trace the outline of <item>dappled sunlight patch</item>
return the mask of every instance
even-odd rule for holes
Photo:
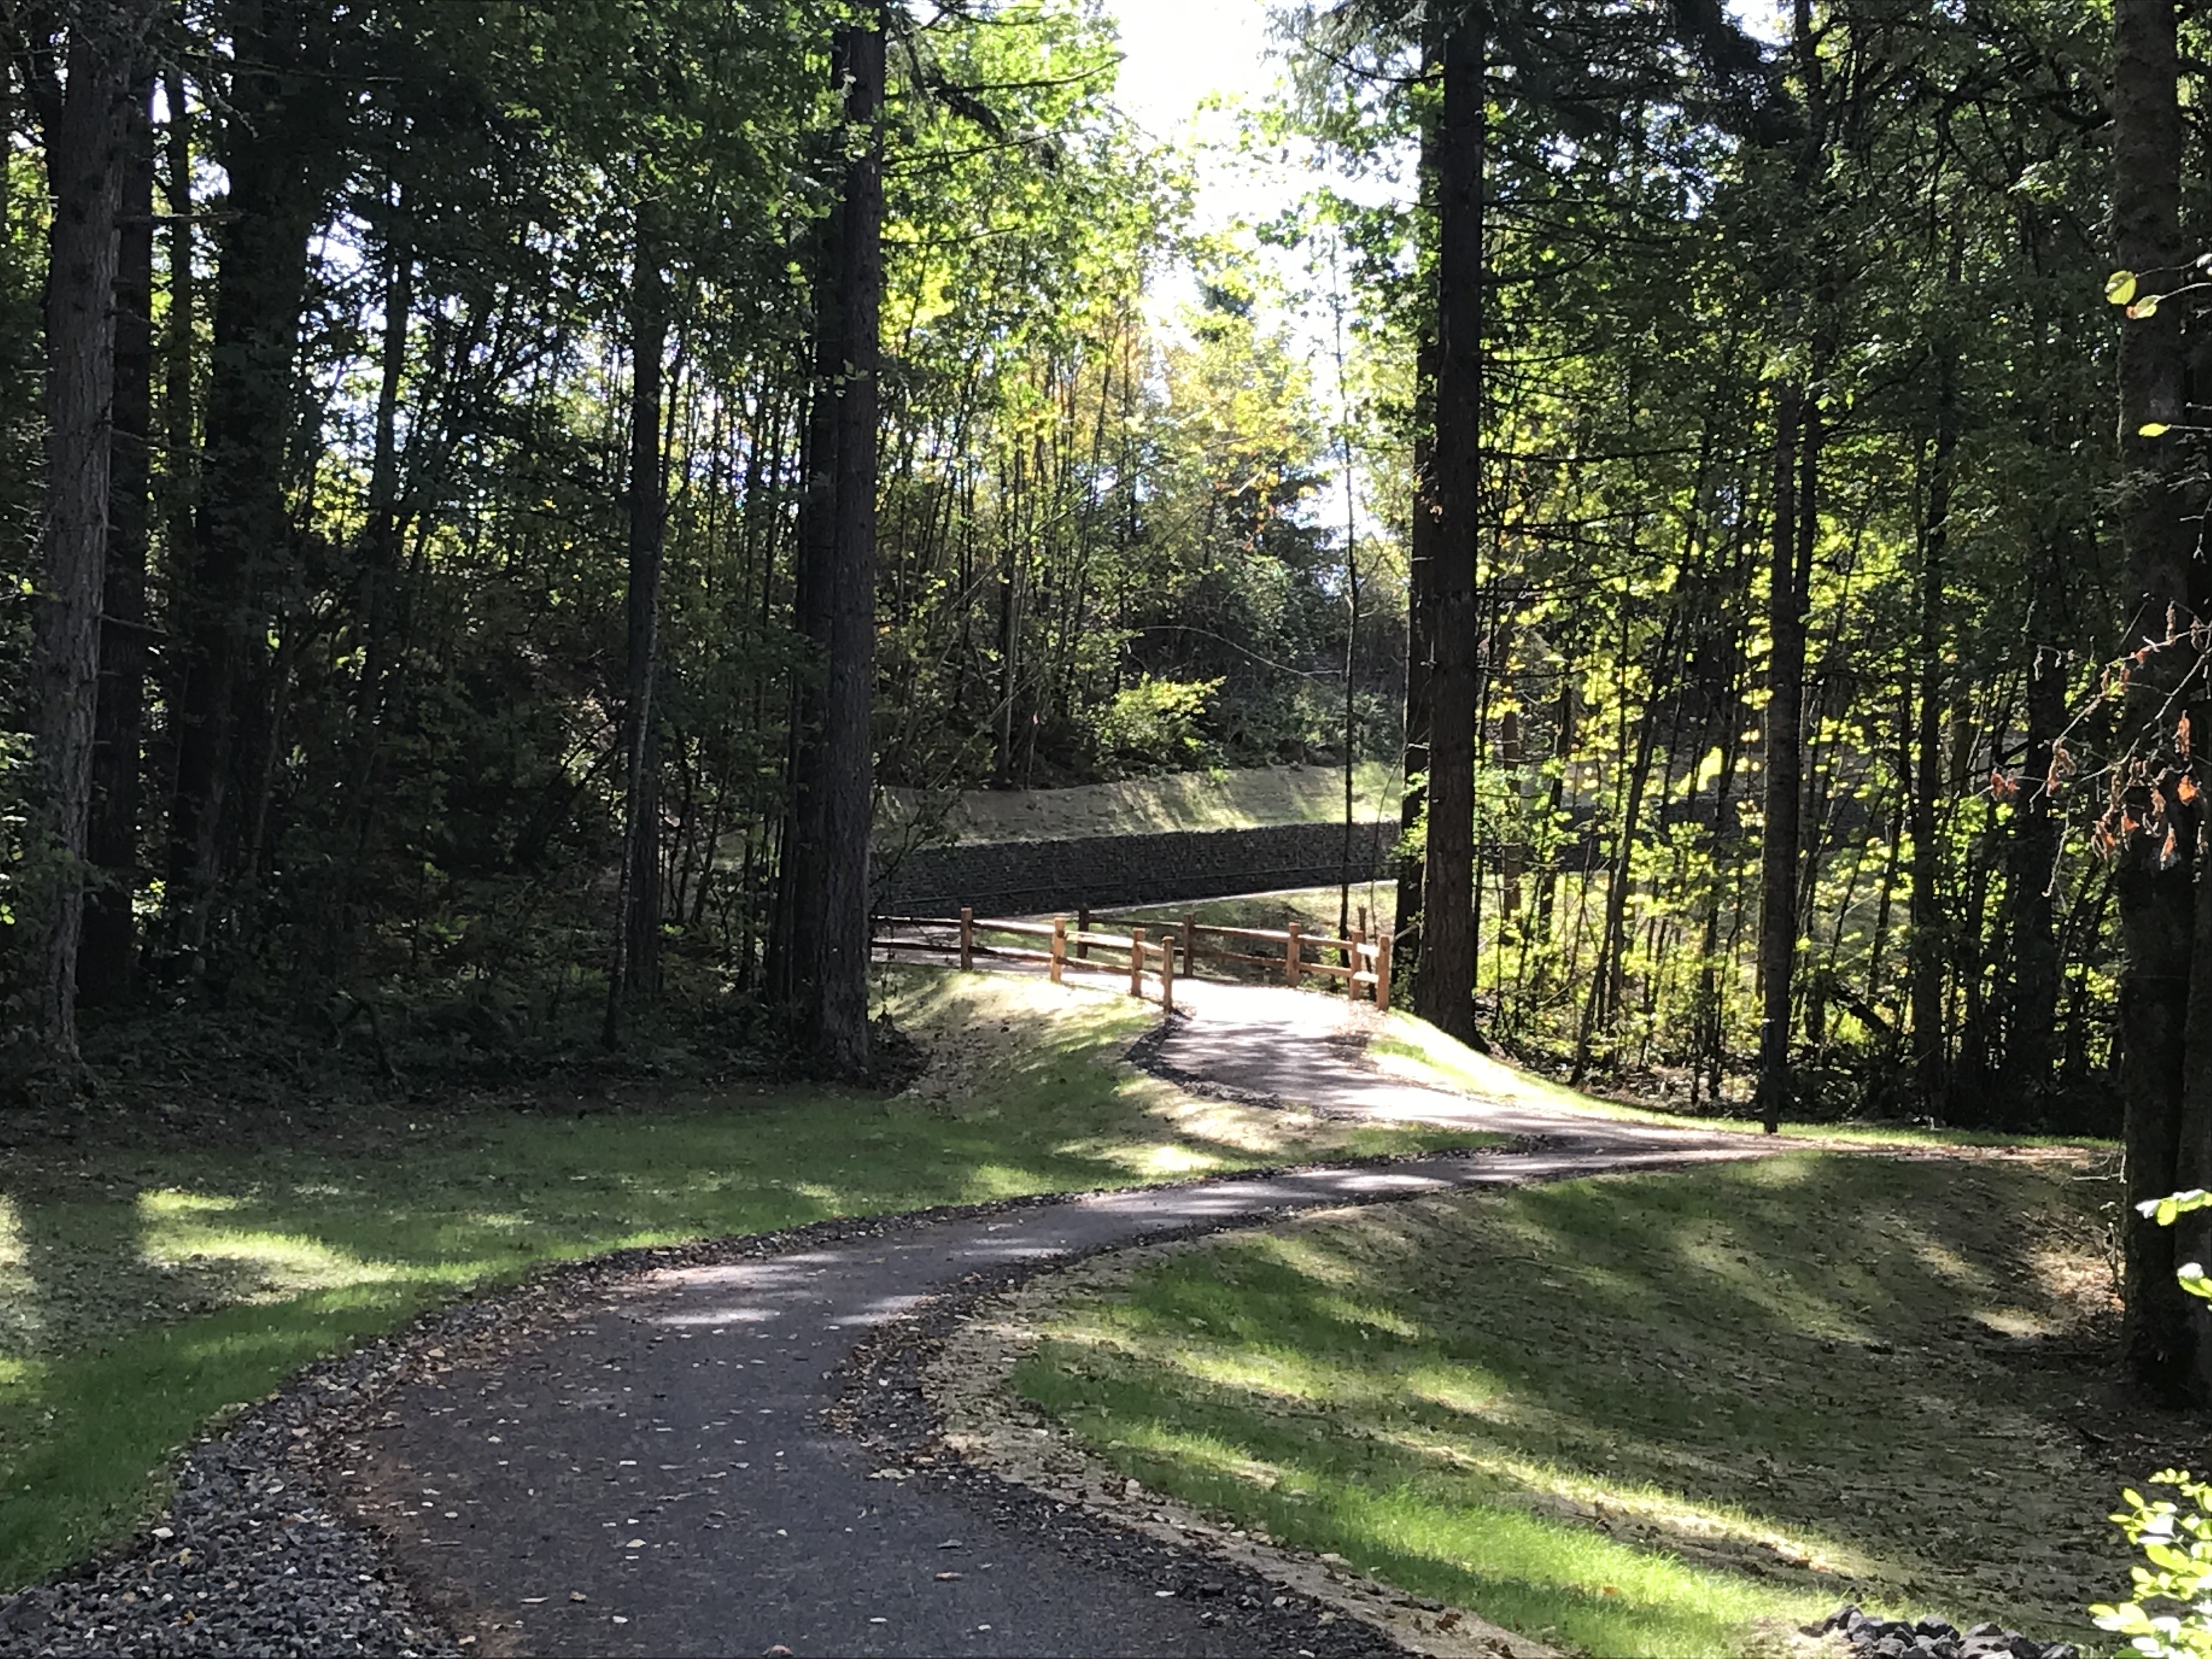
[[[1346,1260],[1342,1254],[1303,1231],[1257,1233],[1240,1242],[1236,1254],[1294,1275],[1309,1282],[1343,1288],[1359,1284],[1361,1277],[1357,1263]]]
[[[306,1235],[248,1229],[199,1220],[201,1215],[220,1215],[236,1207],[234,1204],[191,1202],[201,1194],[142,1194],[142,1231],[137,1256],[144,1265],[163,1271],[222,1279],[226,1300],[259,1302],[283,1299],[307,1291],[422,1277],[436,1269],[364,1260]]]
[[[1758,1572],[1793,1568],[1813,1573],[1869,1573],[1878,1570],[1873,1559],[1826,1536],[1783,1529],[1738,1506],[1693,1501],[1680,1492],[1650,1485],[1600,1480],[1560,1465],[1431,1442],[1419,1448],[1442,1460],[1489,1477],[1508,1488],[1498,1499],[1571,1521],[1601,1524],[1614,1536],[1628,1535],[1646,1547],[1722,1557],[1728,1566]]]
[[[33,1351],[46,1328],[46,1320],[31,1267],[29,1248],[19,1207],[14,1200],[0,1196],[0,1348],[12,1354],[27,1354]]]

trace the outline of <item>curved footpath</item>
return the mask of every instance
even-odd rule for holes
[[[1349,1115],[1437,1121],[1534,1139],[1528,1149],[1328,1168],[877,1222],[832,1223],[787,1236],[605,1262],[447,1316],[409,1337],[317,1370],[189,1464],[165,1537],[112,1565],[102,1579],[55,1586],[0,1607],[0,1649],[34,1652],[264,1650],[279,1628],[291,1650],[583,1654],[1367,1654],[1400,1651],[1389,1637],[1222,1557],[1176,1547],[940,1456],[918,1376],[933,1334],[977,1296],[1073,1259],[1127,1244],[1261,1221],[1290,1211],[1759,1154],[1760,1141],[1495,1104],[1389,1080],[1360,1063],[1343,1003],[1288,990],[1202,983],[1183,986],[1188,1012],[1139,1045],[1141,1063],[1184,1084]],[[223,1614],[223,1582],[260,1609],[257,1636]],[[222,1565],[194,1588],[190,1558],[197,1525]],[[325,1622],[323,1595],[343,1594],[350,1611]]]

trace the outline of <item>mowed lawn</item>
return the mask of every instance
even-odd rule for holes
[[[643,1109],[567,1116],[490,1111],[380,1118],[383,1131],[342,1150],[290,1145],[151,1154],[59,1148],[0,1157],[0,1591],[22,1585],[122,1536],[160,1502],[167,1460],[223,1408],[263,1396],[299,1367],[477,1288],[514,1279],[540,1264],[624,1248],[769,1231],[824,1218],[1163,1181],[1273,1164],[1468,1143],[1464,1133],[1353,1127],[1192,1097],[1115,1062],[1156,1013],[1118,994],[1058,990],[1020,979],[913,970],[892,976],[892,1010],[937,1057],[923,1081],[896,1097],[816,1089],[684,1096]]]
[[[2104,1650],[2082,1608],[2127,1586],[2128,1549],[2105,1518],[2124,1481],[2141,1482],[2162,1454],[2125,1439],[2137,1424],[2102,1405],[2101,1325],[2112,1309],[2101,1210],[2118,1191],[2102,1154],[2051,1152],[1896,1158],[1802,1152],[1767,1161],[1443,1198],[1299,1219],[1160,1255],[1134,1254],[1126,1285],[1061,1303],[1015,1385],[1127,1475],[1310,1550],[1337,1552],[1362,1571],[1576,1651],[1625,1656],[1776,1651],[1796,1626],[1849,1601],[1968,1624],[1985,1619]]]

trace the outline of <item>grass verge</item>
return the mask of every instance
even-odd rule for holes
[[[2081,1607],[2127,1583],[2126,1548],[2104,1519],[2122,1480],[2147,1474],[2078,1431],[2098,1376],[2085,1328],[2110,1311],[2098,1223],[2075,1158],[1897,1161],[1806,1153],[1690,1173],[1613,1177],[1311,1217],[1146,1261],[1120,1291],[1062,1303],[1014,1384],[1124,1474],[1413,1592],[1455,1603],[1528,1635],[1591,1655],[1700,1656],[1773,1650],[1790,1628],[1847,1601],[2094,1641]]]
[[[1588,1093],[1497,1060],[1463,1044],[1424,1019],[1394,1009],[1383,1027],[1368,1041],[1368,1052],[1391,1071],[1426,1085],[1532,1108],[1575,1110],[1623,1121],[1757,1134],[1763,1132],[1758,1120],[1653,1110]],[[2092,1138],[2046,1136],[1848,1121],[1784,1122],[1778,1133],[1789,1138],[1877,1146],[2018,1146],[2117,1148],[2117,1143]]]
[[[645,1110],[560,1117],[507,1111],[410,1121],[387,1143],[330,1151],[13,1152],[0,1158],[0,1590],[19,1587],[124,1535],[160,1501],[166,1459],[225,1407],[261,1397],[301,1366],[477,1288],[514,1279],[539,1264],[607,1250],[1029,1194],[1132,1185],[1276,1164],[1464,1144],[1467,1135],[1346,1126],[1193,1098],[1112,1061],[1151,1017],[1124,997],[1066,992],[1020,979],[910,970],[892,975],[893,1011],[936,1056],[930,1075],[896,1098],[806,1089],[743,1097],[694,1092]]]
[[[1335,936],[1339,910],[1339,887],[1291,890],[1218,899],[1188,901],[1097,912],[1120,921],[1179,923],[1187,916],[1205,926],[1284,930],[1294,920],[1306,933]],[[1376,915],[1386,925],[1395,904],[1395,887],[1379,882],[1356,884],[1352,887],[1352,925],[1358,926],[1357,911],[1364,906],[1370,909],[1370,936],[1376,931]]]

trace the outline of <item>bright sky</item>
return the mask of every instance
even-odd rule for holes
[[[1154,140],[1181,144],[1196,137],[1228,143],[1235,135],[1235,117],[1224,110],[1200,114],[1196,106],[1211,93],[1256,106],[1263,102],[1284,68],[1269,28],[1267,0],[1105,0],[1119,25],[1124,55],[1115,100]],[[1306,168],[1255,161],[1232,166],[1231,157],[1216,153],[1201,169],[1194,229],[1214,230],[1237,220],[1256,221],[1274,216],[1319,182]],[[1329,326],[1326,307],[1316,306],[1290,320],[1313,363],[1315,390],[1325,404],[1335,394],[1333,364],[1326,362]],[[1772,43],[1787,37],[1782,0],[1726,0],[1729,12],[1753,35]],[[1161,322],[1196,295],[1187,271],[1171,278],[1153,295]],[[1367,196],[1378,187],[1372,179],[1358,186],[1339,179],[1338,186]],[[1295,282],[1284,260],[1277,267]]]
[[[1273,82],[1278,67],[1262,58],[1268,41],[1264,0],[1111,0],[1110,8],[1119,23],[1126,58],[1119,80],[1117,102],[1152,135],[1164,141],[1184,136],[1194,106],[1209,92],[1219,90],[1257,100]]]

